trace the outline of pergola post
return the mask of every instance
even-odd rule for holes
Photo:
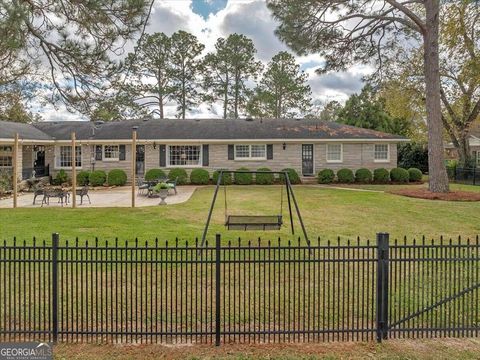
[[[76,188],[77,183],[76,162],[76,136],[75,132],[71,132],[72,153],[72,208],[76,208]]]
[[[136,151],[137,133],[136,129],[133,129],[132,134],[132,148],[131,152],[132,160],[131,179],[132,177],[131,191],[132,201],[131,199],[132,208],[135,208],[135,201],[136,193],[135,195],[136,188],[135,190],[136,180]]]
[[[13,189],[13,208],[17,208],[18,186],[18,147],[19,137],[18,133],[16,133],[14,138],[13,155],[13,177],[12,181]]]

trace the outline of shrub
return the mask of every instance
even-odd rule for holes
[[[459,165],[457,160],[451,159],[453,160],[447,160],[446,167],[447,173],[450,180],[455,180],[456,170],[458,166]]]
[[[101,170],[97,170],[92,172],[91,171],[89,178],[90,185],[95,187],[96,186],[102,186],[105,184],[107,177],[105,171]]]
[[[89,184],[89,179],[90,173],[87,171],[80,171],[77,175],[77,185],[81,186],[85,186]]]
[[[373,179],[372,173],[369,169],[363,168],[359,169],[355,172],[355,181],[359,183],[368,183],[372,182],[372,177]]]
[[[235,184],[240,185],[248,185],[252,184],[253,180],[253,176],[252,173],[235,173],[234,176],[234,180]],[[240,168],[236,171],[248,171],[249,169],[242,167],[243,168]]]
[[[190,177],[190,181],[192,184],[199,185],[205,185],[209,183],[209,177],[210,179],[209,173],[207,170],[203,169],[193,169],[191,172]]]
[[[390,179],[394,182],[400,182],[407,183],[409,180],[409,172],[406,170],[402,168],[395,168],[390,171]]]
[[[108,177],[107,181],[109,186],[122,186],[126,184],[127,180],[127,175],[124,170],[118,169],[113,169],[108,173]]]
[[[295,169],[290,168],[286,168],[281,170],[283,172],[287,172],[289,177],[290,183],[293,184],[300,184],[301,182],[300,178],[298,174]],[[280,176],[280,180],[285,181],[284,176],[282,173]]]
[[[274,183],[275,179],[274,174],[268,173],[257,173],[256,176],[256,184],[265,185],[270,185]],[[259,168],[258,171],[263,171],[267,172],[272,171],[268,168]]]
[[[6,171],[0,171],[0,195],[5,193],[11,190],[13,186],[12,175],[12,174]]]
[[[408,168],[409,177],[409,181],[412,182],[417,182],[422,180],[422,173],[419,169],[415,168],[410,168],[409,170]]]
[[[335,174],[333,170],[329,169],[322,169],[318,174],[318,183],[323,184],[328,184],[333,182],[335,178]]]
[[[61,185],[68,182],[68,176],[66,172],[63,169],[59,171],[53,181],[53,184],[56,185]]]
[[[170,180],[174,180],[177,179],[177,184],[180,185],[184,185],[188,183],[188,175],[185,169],[179,168],[174,168],[169,171],[168,177]]]
[[[388,183],[390,180],[390,174],[388,170],[384,168],[377,168],[379,169],[375,169],[373,173],[373,181],[376,183]]]
[[[231,173],[223,173],[221,185],[231,185],[232,183],[232,177]],[[225,169],[221,169],[214,171],[212,175],[212,179],[214,184],[217,184],[220,171],[223,170],[227,170]]]
[[[346,168],[342,168],[344,169],[340,169],[337,173],[337,176],[338,182],[343,183],[353,183],[355,180],[354,174],[352,170]]]
[[[398,166],[405,169],[412,168],[417,168],[424,172],[428,172],[428,148],[426,144],[417,143],[411,142],[413,143],[398,144]]]
[[[162,178],[166,178],[166,176],[165,172],[161,169],[151,169],[147,171],[145,175],[145,180],[148,181],[156,180]]]

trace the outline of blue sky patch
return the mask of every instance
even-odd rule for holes
[[[228,0],[192,0],[192,5],[191,5],[193,12],[194,12],[200,15],[206,20],[210,14],[214,14],[226,7]]]

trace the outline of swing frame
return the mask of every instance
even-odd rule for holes
[[[310,246],[310,243],[293,190],[289,177],[288,172],[284,171],[261,171],[239,170],[219,170],[219,173],[215,190],[203,234],[201,246],[203,247],[205,243],[207,234],[218,193],[220,187],[225,173],[234,174],[239,173],[284,175],[285,187],[287,196],[291,230],[293,236],[295,232],[292,213],[292,207],[291,202],[293,202],[302,230],[304,236],[308,246]],[[279,230],[283,224],[283,219],[282,215],[226,215],[225,226],[230,230]],[[276,219],[276,221],[266,222],[253,222],[245,220],[241,221],[242,218],[269,218]],[[281,190],[282,202],[281,206],[283,209],[283,189]],[[226,184],[223,184],[224,188],[226,193]],[[235,219],[240,221],[230,221]]]

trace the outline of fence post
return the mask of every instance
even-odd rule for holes
[[[59,233],[53,233],[52,236],[52,320],[51,318],[52,323],[51,325],[53,342],[57,344],[58,338],[58,253]]]
[[[388,297],[389,285],[388,281],[389,277],[389,233],[377,233],[377,271],[376,314],[377,343],[388,337]]]
[[[474,167],[473,170],[473,185],[476,185],[476,167]]]
[[[220,287],[221,289],[220,280],[220,262],[221,246],[220,248],[221,242],[221,235],[216,233],[216,250],[215,255],[216,253],[215,272],[215,317],[216,321],[215,326],[215,346],[220,346]]]

